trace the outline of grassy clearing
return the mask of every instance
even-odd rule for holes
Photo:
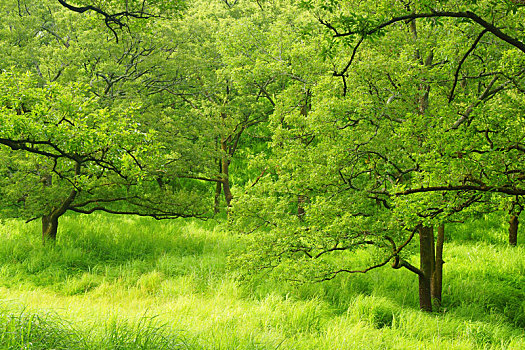
[[[249,285],[238,285],[226,265],[227,253],[242,245],[242,238],[228,235],[212,222],[204,223],[189,221],[156,222],[148,219],[94,215],[65,217],[56,247],[41,247],[37,223],[26,224],[16,221],[5,221],[0,228],[0,348],[11,349],[353,349],[525,349],[525,253],[522,236],[518,247],[510,248],[505,243],[505,227],[493,219],[450,228],[455,240],[446,242],[445,253],[444,309],[441,313],[425,314],[417,310],[417,281],[413,273],[385,268],[365,275],[345,276],[323,284],[295,286],[269,280]]]

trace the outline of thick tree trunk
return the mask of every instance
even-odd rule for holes
[[[48,242],[54,244],[56,240],[58,227],[58,218],[60,217],[52,213],[53,214],[42,216],[42,239],[44,246]]]
[[[432,311],[431,288],[431,282],[432,270],[434,262],[434,256],[432,247],[433,243],[433,228],[421,226],[419,229],[420,243],[420,267],[421,273],[419,276],[419,299],[420,309],[424,311],[430,312]]]
[[[78,192],[74,187],[70,192],[67,198],[66,197],[59,207],[53,207],[50,213],[42,217],[42,238],[44,246],[48,242],[55,243],[57,235],[58,225],[58,221],[59,217],[63,215],[67,211],[74,200]],[[75,175],[80,175],[81,166],[78,162],[75,165]]]
[[[509,230],[509,243],[512,247],[517,245],[517,237],[519,224],[518,215],[514,214],[515,215],[511,215],[509,222],[509,227],[508,232]]]
[[[442,287],[443,265],[444,264],[443,257],[444,233],[444,224],[440,224],[438,228],[438,232],[435,247],[435,258],[434,271],[432,276],[431,285],[431,295],[434,305],[439,308],[441,306],[442,294]]]
[[[233,196],[230,187],[229,178],[228,173],[224,173],[223,171],[223,176],[224,176],[222,184],[223,184],[223,188],[224,196],[227,207],[230,207],[231,205],[231,201],[233,198]]]

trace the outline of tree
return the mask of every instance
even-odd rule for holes
[[[307,118],[289,119],[285,134],[274,128],[274,157],[283,165],[262,179],[236,207],[241,223],[248,218],[244,231],[259,233],[244,261],[258,257],[252,268],[271,268],[283,275],[302,280],[323,280],[335,278],[340,273],[365,272],[391,263],[394,268],[404,267],[417,274],[420,281],[420,307],[428,312],[432,309],[431,296],[440,297],[440,270],[436,275],[434,267],[442,265],[443,228],[439,230],[439,242],[435,242],[432,227],[468,214],[501,197],[524,195],[523,170],[517,165],[523,162],[524,118],[514,118],[523,107],[523,69],[523,44],[513,23],[518,23],[523,8],[505,2],[496,7],[479,1],[467,11],[461,2],[402,4],[387,2],[336,2],[306,2],[307,7],[327,30],[325,57],[332,67],[332,75],[340,79],[340,85],[334,87],[333,78],[320,78],[312,92],[312,109]],[[351,267],[352,251],[361,248],[373,250],[375,258],[363,267]],[[302,221],[291,215],[290,206],[296,194],[306,194],[308,199]],[[410,242],[419,235],[420,267],[415,267],[408,261]],[[464,49],[464,41],[472,42],[470,48]],[[296,140],[306,140],[307,147]],[[329,256],[340,252],[343,257]]]
[[[178,24],[165,26],[166,36],[172,41],[169,45],[172,64],[168,67],[162,80],[155,84],[156,98],[162,100],[161,106],[179,111],[168,117],[174,125],[189,119],[192,125],[186,137],[193,139],[192,143],[201,145],[196,155],[201,160],[193,165],[191,171],[181,171],[181,164],[177,163],[172,171],[173,176],[196,178],[213,183],[215,188],[215,212],[219,210],[220,196],[224,195],[225,204],[228,208],[233,197],[232,185],[247,183],[244,157],[253,155],[253,149],[264,149],[266,134],[265,125],[276,104],[275,95],[285,87],[291,79],[287,59],[281,56],[278,45],[288,44],[292,39],[283,35],[283,14],[290,15],[290,8],[279,4],[261,9],[254,3],[240,4],[196,1],[190,5]],[[280,37],[280,44],[274,37]]]
[[[35,84],[33,76],[4,73],[0,76],[2,81],[0,144],[12,150],[2,149],[2,155],[6,160],[2,165],[2,190],[3,213],[25,217],[30,220],[41,217],[43,241],[55,241],[59,218],[68,211],[88,214],[97,211],[119,214],[132,214],[153,217],[159,219],[206,215],[198,194],[179,190],[172,183],[160,190],[156,184],[155,177],[165,158],[161,148],[155,143],[154,134],[145,132],[133,118],[135,108],[131,107],[121,112],[113,111],[100,107],[95,99],[89,96],[88,88],[81,84],[71,84],[64,86],[57,83],[40,87]]]

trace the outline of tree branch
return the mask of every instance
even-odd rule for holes
[[[90,11],[92,11],[103,16],[106,25],[113,33],[117,42],[118,42],[118,36],[115,30],[111,25],[113,24],[117,25],[121,29],[129,26],[121,19],[130,17],[140,19],[145,19],[158,16],[148,13],[144,12],[144,6],[138,11],[128,11],[128,10],[112,14],[106,12],[100,8],[90,5],[81,7],[72,5],[63,0],[58,0],[59,3],[64,7],[74,12],[81,13],[81,14]]]
[[[399,196],[412,194],[419,193],[434,192],[453,191],[470,191],[489,192],[493,192],[506,194],[511,195],[525,195],[525,189],[511,188],[502,186],[498,187],[496,186],[474,185],[460,185],[458,186],[435,186],[410,189],[403,191],[395,193],[394,195]]]
[[[99,206],[88,209],[82,209],[75,207],[68,208],[70,210],[79,213],[86,214],[90,214],[96,211],[101,211],[112,214],[127,215],[135,215],[145,217],[151,217],[157,220],[161,220],[179,218],[191,218],[189,217],[198,218],[204,218],[204,215],[201,213],[194,214],[194,213],[187,214],[177,213],[163,213],[159,214],[151,213],[145,213],[137,211],[127,210],[115,210],[100,206]]]
[[[325,22],[320,22],[335,32],[334,37],[344,37],[357,34],[368,35],[374,34],[382,29],[398,22],[417,19],[418,18],[437,18],[441,17],[460,18],[470,19],[472,21],[478,24],[497,37],[525,53],[525,43],[503,32],[492,24],[470,11],[461,12],[441,11],[437,11],[429,13],[414,13],[396,17],[382,23],[367,31],[350,31],[343,33],[338,33],[333,26],[330,25]]]
[[[475,48],[483,36],[488,30],[484,29],[478,36],[467,52],[465,54],[460,61],[454,75],[454,80],[452,88],[450,92],[448,102],[450,103],[453,99],[454,91],[456,87],[460,70],[463,64],[469,55]]]
[[[497,74],[489,83],[486,88],[478,98],[478,101],[469,106],[465,112],[461,116],[447,131],[454,129],[456,129],[466,121],[467,121],[470,115],[477,106],[481,104],[484,100],[488,99],[493,96],[498,92],[504,89],[504,88],[510,81],[503,84],[492,90],[491,90],[494,84],[497,81],[498,77]]]

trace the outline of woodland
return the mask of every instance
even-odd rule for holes
[[[0,246],[0,345],[10,349],[87,348],[142,349],[267,349],[361,349],[398,348],[519,349],[525,347],[525,255],[519,222],[525,201],[525,2],[517,0],[373,1],[335,0],[2,0],[0,8]],[[208,319],[230,309],[230,323],[222,328]],[[216,305],[218,311],[201,310],[197,301],[181,306],[183,296]],[[184,316],[161,316],[159,302]],[[75,309],[73,320],[59,309]],[[101,309],[81,309],[96,304],[107,305]]]

